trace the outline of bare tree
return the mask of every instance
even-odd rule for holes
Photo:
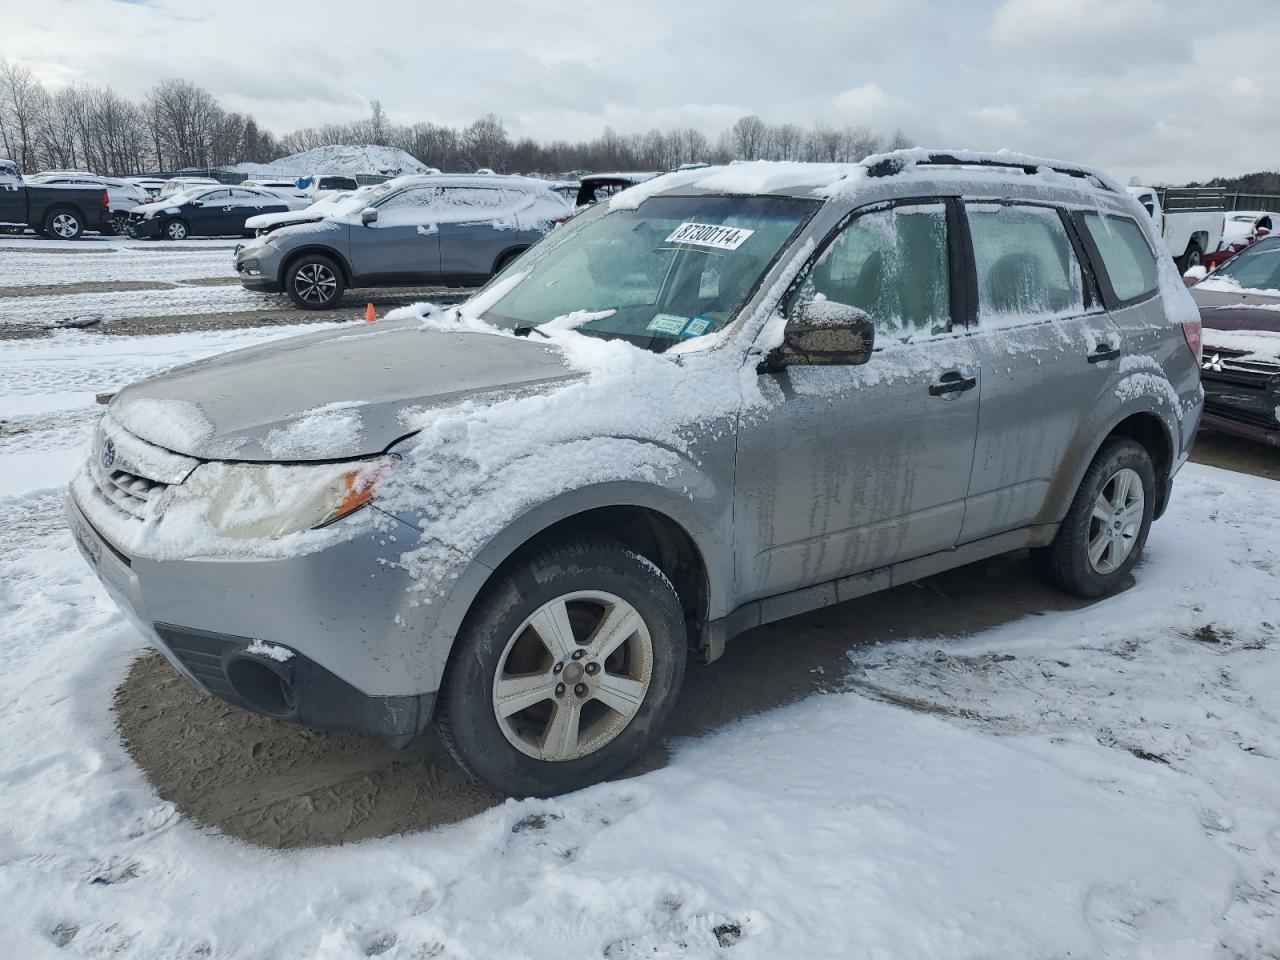
[[[738,159],[753,160],[761,157],[766,141],[767,129],[763,121],[757,116],[751,115],[743,117],[736,121],[731,130],[732,143]]]

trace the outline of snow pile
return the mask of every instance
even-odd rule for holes
[[[377,145],[328,145],[295,154],[264,164],[246,162],[227,168],[231,172],[242,173],[252,178],[295,178],[313,174],[370,174],[390,177],[434,172],[431,168],[399,148]]]
[[[272,456],[284,460],[335,458],[348,456],[363,434],[363,425],[358,408],[366,405],[366,401],[343,401],[329,404],[304,412],[284,427],[271,431],[261,444]]]

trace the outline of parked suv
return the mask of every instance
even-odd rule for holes
[[[435,718],[444,741],[464,768],[497,790],[522,795],[568,791],[620,771],[660,734],[680,689],[687,654],[715,661],[731,637],[754,626],[1024,547],[1054,584],[1081,597],[1101,597],[1125,584],[1191,446],[1201,410],[1197,312],[1139,203],[1101,173],[1008,154],[942,155],[910,150],[850,166],[758,163],[675,173],[611,198],[553,233],[461,307],[296,338],[198,363],[128,387],[115,397],[72,484],[67,513],[76,538],[108,590],[178,669],[209,694],[270,716],[408,740]]]
[[[299,308],[322,309],[337,305],[347,287],[445,283],[476,286],[494,275],[558,223],[573,215],[570,206],[544,182],[521,177],[428,175],[398,178],[360,194],[365,206],[330,215],[321,221],[279,228],[238,250],[234,263],[243,285],[252,290],[287,293]]]

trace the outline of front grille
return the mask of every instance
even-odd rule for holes
[[[94,481],[100,493],[119,510],[135,519],[144,520],[150,517],[160,496],[167,489],[168,484],[122,470],[107,470],[102,467],[100,457],[95,457],[91,462]]]

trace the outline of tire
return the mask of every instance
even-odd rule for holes
[[[1085,475],[1070,508],[1052,544],[1035,552],[1035,559],[1049,582],[1064,591],[1083,598],[1099,598],[1120,589],[1143,551],[1153,518],[1156,494],[1155,470],[1148,452],[1138,443],[1124,437],[1109,440],[1095,457]],[[1116,494],[1122,492],[1121,481],[1125,483],[1124,503],[1117,503]],[[1101,554],[1095,559],[1093,554],[1101,546]]]
[[[284,272],[285,289],[293,302],[302,309],[315,310],[330,308],[337,304],[345,291],[345,283],[342,271],[335,261],[321,254],[307,254],[290,263]]]
[[[609,777],[633,762],[660,734],[671,713],[683,679],[688,650],[683,610],[674,588],[656,566],[613,540],[592,537],[533,552],[501,569],[482,590],[458,635],[438,695],[436,721],[442,740],[462,768],[482,783],[510,796],[548,796],[572,791]],[[610,635],[626,634],[604,658],[596,659],[595,628],[610,618],[628,625]],[[501,677],[515,674],[520,680],[505,680],[512,698],[504,707],[499,702]],[[572,635],[557,642],[552,624],[569,623]]]
[[[1179,269],[1180,273],[1184,273],[1193,266],[1201,265],[1203,258],[1203,251],[1199,243],[1193,240],[1189,244],[1183,256],[1178,262]]]
[[[83,234],[83,225],[79,215],[73,210],[64,207],[52,210],[47,213],[43,227],[45,233],[50,239],[61,240],[76,240]]]
[[[127,234],[127,229],[129,221],[129,214],[121,212],[116,212],[111,214],[105,225],[104,233],[117,236],[123,236]]]
[[[182,241],[187,239],[189,235],[189,228],[184,220],[175,218],[166,222],[162,228],[161,234],[164,239],[174,241]]]

